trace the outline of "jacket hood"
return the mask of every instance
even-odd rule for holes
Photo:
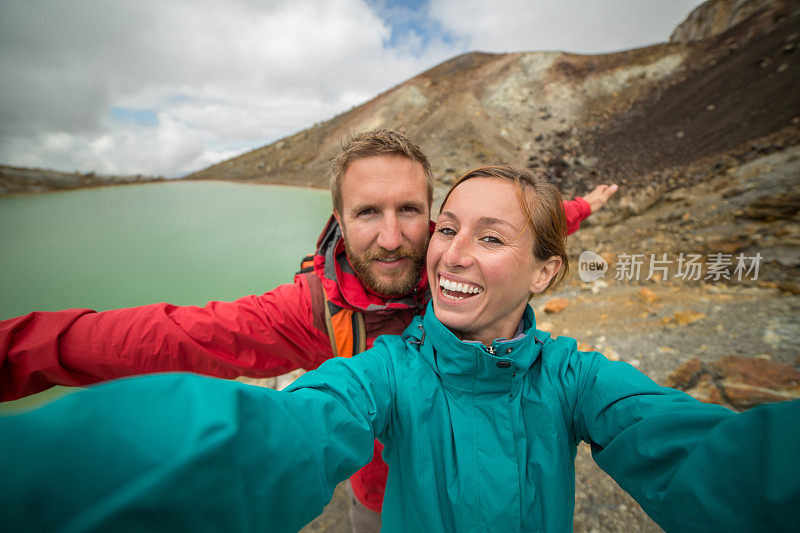
[[[403,334],[406,340],[419,345],[421,355],[428,360],[435,371],[448,386],[464,391],[473,392],[499,392],[508,391],[519,385],[524,376],[537,360],[541,352],[542,346],[550,339],[550,334],[536,329],[534,312],[530,306],[526,306],[523,316],[521,332],[511,339],[497,339],[492,343],[491,350],[478,341],[462,341],[436,318],[430,302],[423,317],[416,317]]]
[[[366,312],[399,309],[417,309],[421,311],[429,298],[429,292],[426,269],[424,263],[418,274],[418,281],[413,291],[406,295],[396,298],[391,298],[377,294],[367,289],[356,275],[347,257],[341,229],[334,216],[331,216],[317,241],[317,250],[314,260],[314,271],[321,281],[326,294],[331,302],[340,307]]]

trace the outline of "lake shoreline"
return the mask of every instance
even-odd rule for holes
[[[22,189],[4,191],[0,187],[0,198],[8,198],[65,192],[121,186],[154,184],[161,183],[196,182],[216,182],[249,185],[284,187],[318,190],[324,190],[328,188],[311,185],[298,185],[286,183],[266,183],[257,181],[241,180],[207,179],[185,178],[150,178],[148,179],[134,179],[130,181],[82,184],[78,183],[66,183],[62,185],[43,185],[38,182]]]

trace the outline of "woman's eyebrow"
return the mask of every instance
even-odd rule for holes
[[[519,231],[519,229],[515,226],[506,220],[501,219],[493,217],[480,217],[477,222],[479,226],[488,226],[503,225],[508,227],[515,231]],[[448,218],[458,222],[459,218],[453,213],[448,211],[442,211],[439,216]]]
[[[509,222],[505,220],[492,217],[482,217],[477,221],[482,225],[505,225],[513,229],[518,229],[514,225]]]

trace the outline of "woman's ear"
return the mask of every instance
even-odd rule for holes
[[[548,286],[551,280],[559,271],[562,265],[562,259],[558,256],[552,256],[547,260],[542,262],[537,260],[532,276],[530,288],[530,293],[537,294],[543,292]]]

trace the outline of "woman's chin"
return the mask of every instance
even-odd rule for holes
[[[470,325],[474,323],[475,318],[474,314],[464,309],[454,309],[449,306],[443,305],[437,305],[437,302],[434,302],[434,312],[437,319],[446,327],[460,338],[463,338],[463,332],[470,330]]]

